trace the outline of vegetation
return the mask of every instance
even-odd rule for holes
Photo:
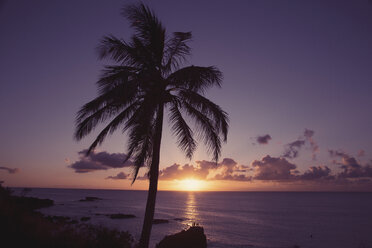
[[[84,105],[77,114],[75,137],[78,141],[93,131],[95,127],[102,123],[109,121],[107,125],[98,135],[88,150],[87,155],[105,140],[107,135],[112,133],[120,127],[128,136],[127,160],[132,160],[134,169],[133,182],[135,181],[140,168],[146,166],[149,170],[148,174],[150,182],[144,221],[139,247],[148,248],[152,224],[154,216],[158,179],[161,140],[164,115],[164,110],[168,111],[169,122],[180,147],[190,160],[197,145],[194,136],[195,129],[196,136],[202,140],[217,163],[221,150],[221,142],[226,141],[228,130],[228,120],[227,113],[204,96],[205,91],[212,86],[221,86],[222,73],[215,67],[188,66],[181,68],[191,50],[187,43],[191,40],[192,36],[190,32],[175,32],[172,36],[168,36],[165,29],[160,21],[149,8],[142,4],[128,6],[123,10],[123,14],[129,21],[135,32],[128,42],[110,35],[103,38],[98,49],[100,59],[110,58],[116,65],[106,66],[101,77],[97,83],[99,91],[98,97]],[[188,125],[191,119],[195,125],[193,129]]]
[[[100,226],[95,226],[82,224],[76,225],[69,224],[70,222],[69,218],[63,217],[52,217],[46,218],[34,210],[40,207],[46,207],[41,205],[37,206],[33,204],[39,200],[35,197],[30,202],[29,197],[18,197],[10,195],[10,190],[3,188],[0,184],[0,226],[1,240],[2,244],[6,244],[10,247],[15,247],[62,248],[104,248],[108,247],[113,248],[131,248],[133,240],[129,233],[110,229]],[[39,202],[45,202],[44,199]]]

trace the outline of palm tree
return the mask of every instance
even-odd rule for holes
[[[107,135],[112,133],[120,127],[127,133],[129,138],[128,142],[127,159],[132,159],[134,170],[132,184],[136,179],[140,168],[144,166],[148,167],[149,187],[144,221],[139,246],[143,248],[148,247],[154,213],[158,181],[160,152],[164,111],[167,111],[172,130],[177,139],[178,146],[184,151],[187,157],[191,159],[197,145],[194,136],[194,132],[190,127],[187,121],[193,121],[197,138],[202,140],[213,155],[213,159],[217,162],[221,152],[221,140],[226,141],[228,129],[228,120],[227,113],[203,95],[209,87],[221,85],[222,73],[215,67],[206,67],[194,66],[180,67],[191,50],[187,43],[191,38],[191,32],[175,32],[172,37],[167,38],[165,30],[161,23],[151,10],[143,4],[136,4],[125,7],[122,13],[129,21],[135,32],[128,43],[113,36],[104,36],[98,48],[100,59],[108,58],[114,61],[116,65],[106,66],[98,82],[99,94],[95,99],[85,104],[77,114],[76,122],[75,139],[80,140],[87,135],[100,123],[108,123],[106,127],[100,132],[87,151],[87,155],[105,140]]]

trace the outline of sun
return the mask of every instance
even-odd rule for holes
[[[178,190],[183,191],[200,191],[204,189],[205,187],[205,182],[201,180],[193,179],[182,179],[184,180],[179,180],[177,186]]]

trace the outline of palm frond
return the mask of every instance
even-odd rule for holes
[[[142,3],[138,4],[129,5],[123,9],[122,14],[130,21],[131,25],[135,30],[135,36],[139,38],[144,45],[149,49],[153,55],[154,60],[159,67],[162,61],[163,55],[164,46],[165,38],[165,29],[162,25],[160,21],[150,9]]]
[[[187,89],[202,93],[208,88],[214,86],[221,86],[222,77],[222,73],[214,66],[206,67],[193,66],[189,66],[178,70],[170,75],[167,79],[169,86]]]
[[[91,132],[98,124],[103,122],[105,121],[120,110],[119,106],[116,108],[110,105],[106,105],[89,116],[84,119],[85,120],[77,121],[77,123],[76,130],[74,136],[76,140],[80,140]]]
[[[127,121],[124,126],[123,131],[124,132],[128,130],[129,134],[128,148],[128,152],[127,156],[132,158],[135,167],[133,181],[134,182],[137,176],[139,168],[147,164],[147,165],[151,164],[153,139],[155,115],[156,115],[156,104],[154,104],[151,98],[145,98],[141,105]]]
[[[178,101],[174,99],[171,104],[169,111],[170,111],[169,119],[172,124],[172,129],[173,133],[177,138],[178,145],[184,152],[185,150],[186,155],[190,160],[196,148],[196,143],[193,137],[193,132],[184,119],[179,109],[178,104],[179,106]]]
[[[135,78],[138,71],[139,70],[134,67],[126,66],[105,66],[105,68],[102,72],[100,78],[96,83],[98,87],[99,93],[100,94],[104,94],[110,91],[116,87],[121,84],[128,84],[131,80],[131,83],[135,82],[134,79]]]
[[[186,111],[189,116],[194,119],[199,136],[204,142],[206,146],[209,153],[213,153],[213,159],[217,164],[218,159],[221,154],[221,140],[218,133],[214,128],[213,121],[201,112],[185,101],[182,101],[182,104]]]
[[[120,84],[110,90],[84,105],[78,112],[76,118],[76,125],[75,138],[79,140],[91,132],[98,124],[103,122],[120,111],[133,101],[137,96],[137,88],[135,84]]]
[[[91,151],[95,149],[96,147],[102,143],[108,134],[112,134],[118,127],[121,124],[131,116],[131,115],[138,107],[138,102],[134,102],[113,119],[99,134],[87,151],[86,155],[89,155]],[[126,160],[130,159],[128,155]],[[125,162],[127,161],[123,161],[123,163]]]
[[[101,41],[99,46],[97,48],[98,55],[100,59],[109,58],[117,62],[119,62],[123,64],[127,63],[129,65],[133,65],[136,63],[135,58],[135,51],[129,44],[122,40],[112,35],[107,35],[109,36],[104,36]]]
[[[109,104],[106,103],[111,102],[111,100],[106,93],[97,97],[91,101],[83,105],[77,113],[76,116],[75,122],[77,126],[80,125],[83,120],[90,115],[92,115],[101,109],[103,109],[105,107],[109,108]]]
[[[227,113],[221,109],[222,108],[205,97],[201,95],[196,92],[189,90],[180,90],[179,93],[180,98],[181,98],[189,104],[200,111],[202,113],[206,115],[215,123],[214,126],[217,132],[222,134],[224,142],[227,142],[227,137],[229,124],[229,119]]]
[[[191,49],[187,44],[187,42],[191,40],[192,35],[191,32],[174,32],[172,38],[168,40],[166,44],[166,48],[164,58],[164,63],[163,61],[164,66],[163,71],[167,73],[169,71],[178,69],[181,63],[185,62],[186,58],[186,56],[190,55]]]

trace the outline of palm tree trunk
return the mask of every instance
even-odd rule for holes
[[[141,236],[139,243],[139,248],[148,248],[154,215],[155,209],[156,198],[158,183],[159,168],[160,154],[160,149],[162,133],[163,120],[164,108],[163,104],[159,104],[158,113],[156,121],[155,134],[153,148],[153,154],[152,161],[149,174],[150,178],[148,194],[145,215]]]

